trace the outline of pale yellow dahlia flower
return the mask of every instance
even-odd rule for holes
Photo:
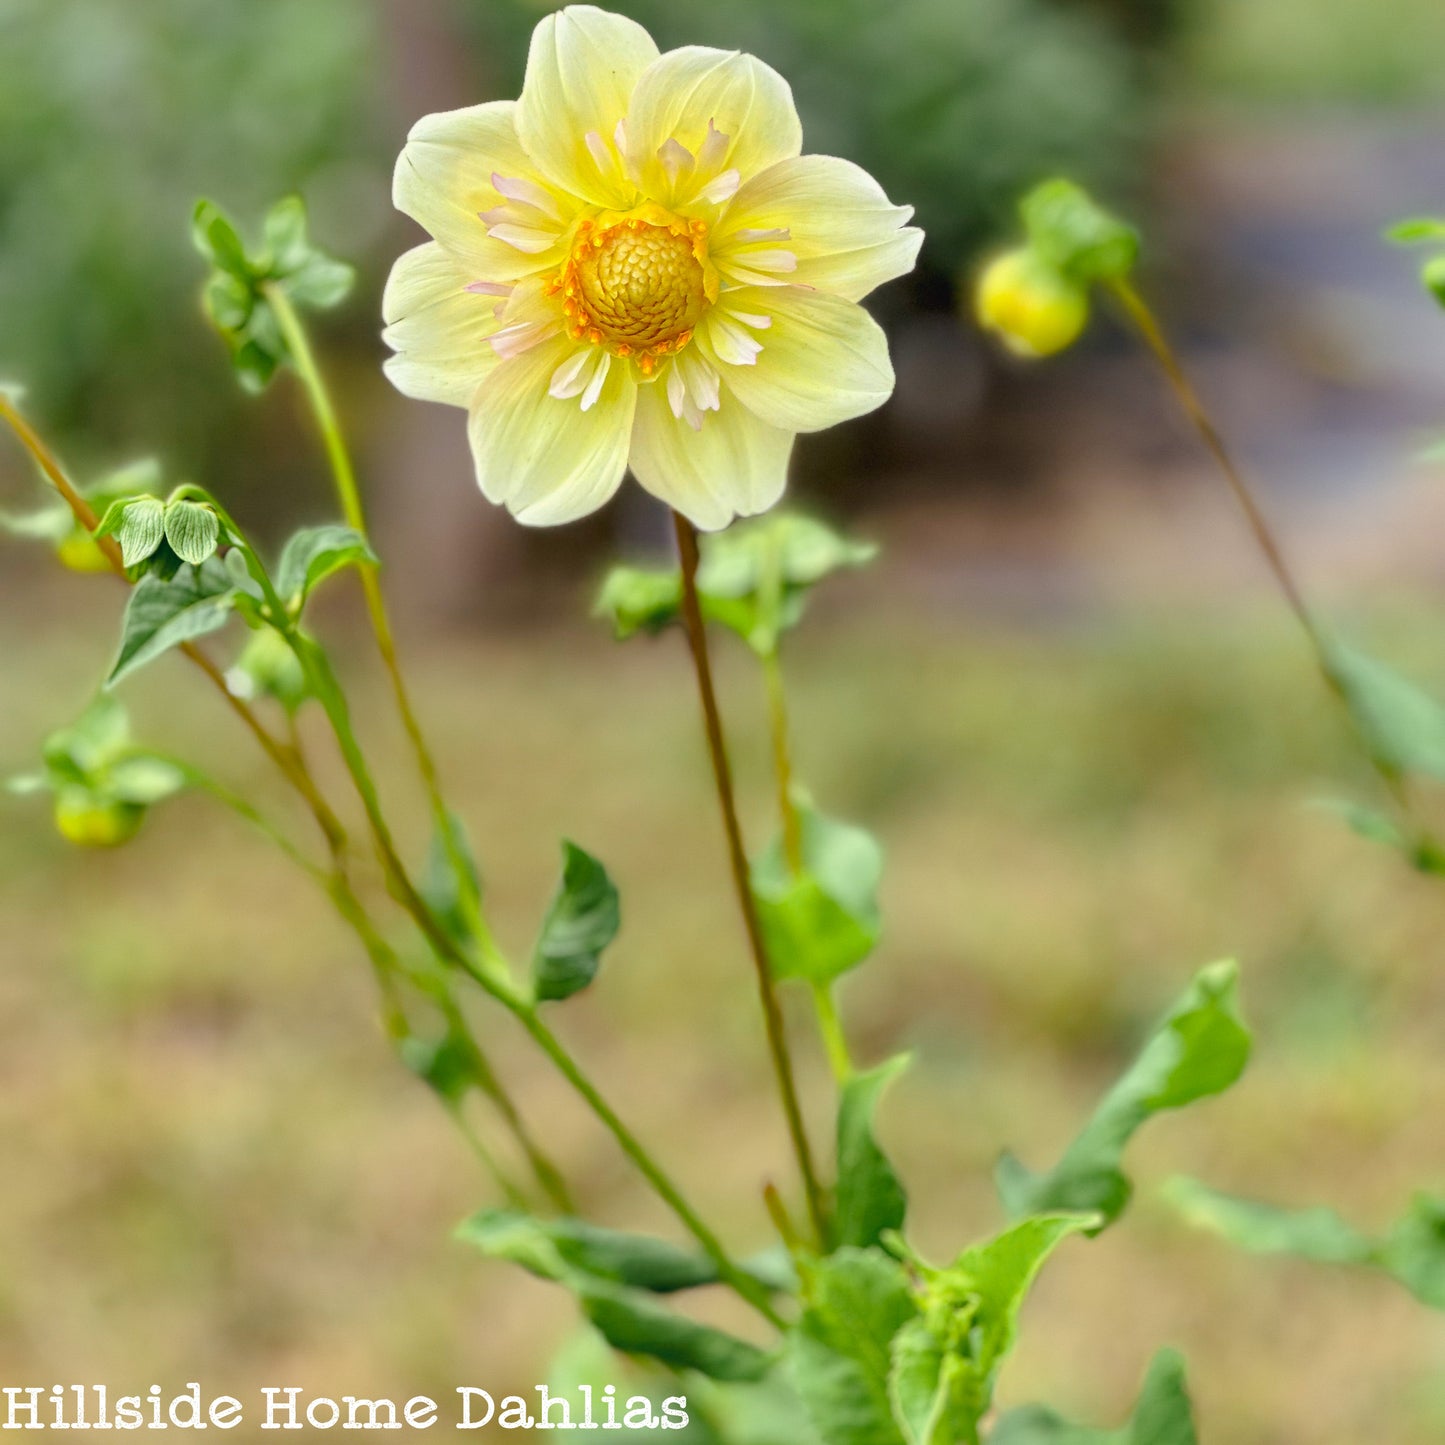
[[[874,410],[895,383],[882,330],[857,303],[875,287],[912,269],[922,236],[868,174],[844,159],[801,154],[801,129],[787,82],[755,57],[692,46],[661,54],[646,31],[631,20],[588,6],[571,6],[542,20],[533,33],[522,97],[429,116],[414,126],[395,172],[394,203],[435,237],[397,260],[384,298],[389,377],[407,395],[468,408],[470,439],[482,492],[531,525],[557,524],[590,513],[613,496],[629,466],[643,487],[706,530],[772,506],[782,493],[793,437]]]

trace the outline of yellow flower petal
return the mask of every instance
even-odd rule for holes
[[[923,232],[906,224],[913,214],[912,207],[893,205],[873,177],[849,161],[825,155],[805,155],[782,160],[744,182],[710,240],[716,262],[725,273],[733,266],[752,267],[752,256],[780,246],[797,256],[797,269],[787,280],[828,290],[857,302],[879,285],[913,269]]]
[[[639,79],[627,115],[626,131],[629,159],[647,190],[665,202],[690,194],[725,171],[737,169],[743,179],[801,150],[802,132],[788,83],[766,64],[750,55],[692,46],[664,53]],[[674,142],[686,153],[686,159],[667,143]],[[697,170],[687,171],[688,158]]]
[[[619,164],[612,165],[613,139],[619,122],[625,117],[635,82],[659,54],[648,32],[631,20],[587,5],[573,5],[543,19],[533,31],[523,89],[517,108],[517,132],[536,170],[557,186],[598,205],[624,208],[632,203],[631,190],[624,182]]]
[[[767,424],[724,391],[718,410],[703,413],[697,430],[684,418],[675,417],[664,383],[640,386],[632,442],[631,467],[636,478],[645,489],[707,532],[722,529],[737,516],[755,515],[774,505],[783,493],[794,433]]]
[[[472,279],[440,244],[430,241],[404,254],[394,265],[383,296],[384,340],[397,354],[386,361],[384,371],[401,392],[411,397],[466,407],[483,379],[499,360],[489,339],[503,324],[497,314],[503,298],[467,290]]]
[[[560,260],[560,248],[556,256],[522,251],[490,236],[481,215],[509,202],[510,197],[497,188],[493,179],[529,179],[536,170],[516,136],[516,102],[500,101],[426,116],[414,126],[394,170],[393,204],[420,224],[473,272],[472,280],[511,281]],[[538,218],[560,234],[563,225],[538,213]]]
[[[604,505],[616,491],[625,472],[637,392],[630,368],[612,365],[593,403],[585,412],[576,397],[558,398],[548,393],[553,376],[578,347],[567,337],[553,337],[496,366],[474,399],[469,424],[469,435],[481,490],[491,501],[505,505],[519,521],[532,525],[554,525],[580,518]]]
[[[894,376],[883,331],[861,306],[828,293],[788,286],[739,288],[724,293],[724,300],[708,318],[726,322],[730,331],[719,334],[735,341],[741,313],[757,318],[768,317],[772,323],[751,339],[762,347],[749,363],[745,351],[729,351],[732,361],[723,356],[708,329],[700,327],[696,341],[713,354],[726,384],[745,405],[772,426],[809,433],[872,411],[886,401],[894,388]],[[727,321],[729,310],[738,319]]]

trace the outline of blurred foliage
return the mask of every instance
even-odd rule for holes
[[[0,11],[0,315],[4,317],[0,369],[24,377],[51,417],[112,445],[151,439],[209,478],[226,474],[229,423],[241,407],[198,317],[201,270],[191,250],[187,221],[198,194],[211,192],[248,214],[283,190],[305,190],[316,204],[323,234],[345,228],[349,246],[377,230],[388,210],[383,138],[373,118],[372,97],[378,65],[368,8],[345,0],[53,0],[2,0]]]
[[[1184,53],[1199,88],[1206,93],[1277,103],[1325,102],[1406,104],[1445,98],[1445,69],[1439,61],[1445,50],[1445,6],[1434,0],[1233,0],[1186,0]]]

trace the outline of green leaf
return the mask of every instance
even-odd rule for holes
[[[337,523],[300,530],[291,537],[283,551],[277,570],[276,590],[294,615],[298,615],[310,594],[319,584],[337,572],[351,566],[379,565],[379,560],[364,536],[353,528]]]
[[[543,1222],[516,1211],[491,1210],[474,1217],[459,1228],[458,1237],[491,1257],[507,1259],[544,1278],[563,1284],[575,1294],[584,1312],[615,1349],[648,1356],[676,1368],[691,1368],[723,1381],[758,1380],[769,1369],[771,1358],[753,1345],[666,1309],[646,1294],[578,1263],[578,1259],[602,1262],[615,1269],[635,1270],[644,1276],[666,1267],[659,1252],[630,1251],[617,1243],[621,1237],[577,1223]]]
[[[752,884],[769,959],[776,978],[801,980],[825,985],[865,960],[877,945],[883,926],[877,896],[884,861],[880,846],[867,830],[836,821],[799,804],[804,872],[796,875],[789,866],[781,838],[774,841],[752,866]]]
[[[227,344],[238,379],[246,389],[258,393],[290,355],[267,288],[278,286],[297,307],[329,307],[342,300],[355,279],[352,268],[324,254],[307,239],[305,208],[299,197],[289,197],[273,207],[266,217],[264,245],[257,252],[248,251],[234,226],[211,201],[201,201],[196,208],[192,231],[199,251],[216,267],[203,288],[205,310]]]
[[[236,230],[229,220],[214,203],[203,199],[195,207],[192,220],[192,237],[198,251],[214,265],[224,272],[240,277],[247,277],[250,273],[244,246]]]
[[[168,503],[164,510],[164,529],[166,541],[181,560],[199,566],[215,554],[220,540],[220,520],[214,509],[203,503],[179,498]]]
[[[998,1372],[1017,1336],[1019,1312],[1035,1277],[1055,1248],[1071,1234],[1098,1227],[1097,1216],[1056,1213],[1030,1218],[967,1250],[949,1268],[938,1270],[918,1265],[925,1278],[921,1317],[896,1339],[889,1394],[909,1445],[975,1445],[980,1422],[991,1407]]]
[[[864,1247],[879,1243],[885,1232],[901,1230],[906,1218],[907,1194],[873,1136],[873,1123],[878,1103],[889,1084],[909,1065],[909,1055],[901,1055],[867,1072],[853,1075],[842,1087],[837,1128],[837,1156],[838,1180],[834,1232],[836,1245]]]
[[[131,593],[124,617],[120,649],[106,685],[111,687],[173,647],[221,629],[230,617],[238,592],[231,578],[218,559],[212,558],[200,567],[184,564],[170,581],[151,574],[141,579]]]
[[[1128,1202],[1132,1188],[1121,1167],[1124,1150],[1136,1131],[1155,1114],[1222,1092],[1240,1077],[1250,1053],[1250,1036],[1237,1012],[1237,967],[1231,960],[1205,967],[1152,1035],[1131,1067],[1107,1094],[1088,1123],[1053,1169],[1039,1176],[1031,1173],[1011,1155],[1004,1155],[995,1171],[995,1184],[1004,1206],[1013,1218],[1055,1209],[1095,1210],[1107,1224],[1117,1218]]]
[[[599,1283],[583,1285],[577,1290],[587,1316],[614,1348],[629,1354],[644,1354],[676,1369],[693,1369],[720,1381],[749,1382],[761,1379],[772,1365],[769,1355],[750,1343],[670,1311],[646,1295]]]
[[[1440,305],[1445,305],[1445,255],[1433,257],[1427,261],[1421,269],[1421,282]]]
[[[794,1381],[824,1445],[903,1445],[903,1437],[893,1415],[889,1394],[893,1339],[918,1313],[903,1266],[880,1250],[847,1248],[805,1266],[803,1273],[804,1313],[789,1339],[789,1361]]]
[[[615,566],[606,576],[593,608],[593,615],[610,621],[617,640],[625,640],[639,632],[654,635],[679,619],[682,593],[680,574],[677,569],[653,570],[629,566]]]
[[[1088,1428],[1072,1424],[1044,1406],[1030,1406],[1012,1410],[1003,1415],[989,1437],[988,1445],[1199,1445],[1185,1384],[1183,1362],[1174,1350],[1160,1350],[1151,1362],[1130,1422],[1116,1430]]]
[[[453,939],[469,946],[474,943],[474,921],[479,914],[483,893],[476,857],[464,823],[456,814],[448,814],[447,826],[451,829],[450,845],[438,826],[432,837],[425,866],[419,884],[419,892],[430,911]],[[453,859],[460,858],[462,864],[461,877]]]
[[[906,1324],[894,1340],[890,1392],[894,1412],[909,1445],[959,1445],[977,1440],[977,1421],[986,1407],[977,1369],[966,1354],[950,1353],[928,1322],[920,1317]]]
[[[1434,1309],[1445,1311],[1445,1198],[1420,1193],[1416,1196],[1406,1214],[1390,1229],[1380,1247],[1379,1260],[1382,1267],[1396,1278],[1421,1302]]]
[[[1430,218],[1411,218],[1394,224],[1387,228],[1384,234],[1391,241],[1398,244],[1413,244],[1425,241],[1445,241],[1445,220]]]
[[[127,710],[117,698],[101,693],[73,724],[52,734],[44,744],[43,755],[47,769],[77,782],[93,783],[132,746]]]
[[[447,1103],[456,1105],[475,1087],[491,1093],[496,1081],[469,1037],[460,1029],[450,1028],[438,1039],[425,1039],[414,1036],[403,1039],[398,1048],[404,1065]]]
[[[100,521],[94,534],[97,539],[110,535],[115,536],[121,548],[123,564],[129,568],[147,559],[157,551],[165,537],[166,506],[156,497],[142,496],[122,499],[112,503]]]
[[[1190,1223],[1218,1234],[1235,1244],[1256,1253],[1295,1255],[1318,1263],[1341,1264],[1363,1264],[1375,1261],[1376,1244],[1331,1210],[1323,1207],[1294,1211],[1227,1195],[1188,1178],[1176,1178],[1168,1186],[1165,1194]]]
[[[1032,248],[1063,275],[1085,283],[1121,280],[1130,275],[1139,253],[1138,231],[1100,207],[1080,186],[1066,179],[1058,178],[1042,183],[1026,195],[1019,208]]]
[[[63,504],[46,507],[30,513],[20,514],[0,512],[0,530],[10,535],[26,539],[58,543],[71,534],[75,526],[74,518],[69,508]]]
[[[1327,651],[1326,670],[1346,704],[1376,765],[1391,775],[1424,774],[1445,781],[1445,709],[1399,673],[1356,649],[1335,643]]]
[[[1379,1239],[1370,1238],[1326,1207],[1290,1210],[1221,1193],[1192,1179],[1175,1179],[1169,1186],[1168,1195],[1186,1219],[1253,1253],[1292,1255],[1318,1263],[1376,1267],[1391,1275],[1425,1305],[1445,1311],[1445,1199],[1418,1194],[1405,1214]]]
[[[137,752],[118,761],[110,768],[106,781],[106,794],[115,801],[145,806],[153,806],[184,790],[187,784],[186,776],[179,767],[167,760],[147,753]]]
[[[563,841],[564,865],[562,880],[548,908],[534,949],[532,971],[535,997],[541,1001],[564,1000],[587,986],[596,974],[603,950],[613,941],[620,926],[619,893],[601,863],[571,841]]]

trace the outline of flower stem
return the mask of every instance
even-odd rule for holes
[[[784,853],[789,868],[796,875],[804,872],[804,855],[801,817],[793,796],[793,776],[787,703],[779,654],[776,646],[760,657],[767,693],[771,739]]]
[[[512,1013],[614,1137],[618,1145],[701,1246],[718,1270],[719,1277],[779,1329],[783,1322],[770,1303],[766,1287],[738,1267],[730,1258],[723,1245],[619,1116],[615,1112],[554,1033],[544,1023],[534,1005],[515,997],[499,999]]]
[[[794,796],[788,712],[779,648],[775,639],[773,647],[760,655],[768,699],[771,737],[785,860],[793,876],[801,876],[805,870],[802,818]],[[810,988],[817,1023],[835,1080],[841,1085],[853,1075],[854,1067],[830,982],[818,983]]]
[[[380,656],[426,792],[433,818],[449,863],[459,882],[458,899],[470,928],[484,948],[492,947],[490,933],[481,909],[468,884],[470,869],[446,806],[436,760],[420,724],[399,661],[389,613],[375,564],[366,563],[359,568],[367,609]],[[346,523],[365,538],[368,534],[367,522],[354,467],[332,399],[300,318],[283,287],[269,282],[264,289],[278,322],[323,442]]]
[[[449,936],[421,897],[396,851],[367,763],[351,728],[345,697],[320,648],[298,633],[273,595],[276,620],[318,692],[353,783],[361,799],[388,886],[440,960],[462,969],[518,1020],[610,1132],[625,1153],[717,1266],[720,1278],[778,1328],[782,1324],[763,1285],[734,1264],[719,1241],[666,1174],[616,1114],[524,996],[512,984],[503,958],[489,939],[480,963]],[[343,866],[347,848],[346,834],[300,758],[273,737],[244,700],[232,694],[219,667],[189,643],[181,649],[205,673],[310,808],[325,835],[337,865],[329,892],[362,937],[375,966],[389,949],[355,895]],[[92,531],[98,519],[67,477],[56,458],[1,393],[0,419],[9,424],[83,524]],[[101,539],[120,578],[128,581],[114,539]]]
[[[276,740],[246,701],[232,693],[219,666],[194,644],[186,643],[179,649],[204,675],[305,802],[327,842],[334,866],[329,876],[316,869],[251,806],[207,777],[202,785],[254,825],[261,827],[313,876],[321,876],[329,897],[360,937],[371,960],[387,1007],[388,1032],[394,1034],[399,1013],[392,970],[384,961],[395,956],[380,937],[350,883],[345,858],[348,845],[344,827],[319,790],[299,749]],[[8,424],[67,504],[80,525],[92,532],[99,521],[92,507],[69,479],[54,452],[0,392],[0,418]],[[559,1170],[543,1154],[498,1080],[493,1100],[531,1162],[543,1188],[559,1207],[570,1212],[571,1204]],[[118,577],[129,583],[118,545],[109,536],[98,541]],[[485,1059],[473,1038],[479,1057]],[[187,774],[200,778],[191,768]]]
[[[855,1069],[831,985],[827,983],[814,983],[811,990],[819,1029],[835,1080],[840,1085],[847,1083],[853,1076]]]
[[[1305,634],[1328,689],[1342,705],[1357,736],[1360,728],[1335,672],[1327,633],[1317,620],[1258,501],[1189,378],[1153,310],[1127,279],[1113,280],[1111,288],[1129,320],[1160,367],[1178,403],[1211,456],[1237,502],[1275,580]],[[1427,831],[1418,823],[1403,780],[1376,760],[1372,748],[1365,752],[1401,812],[1415,830],[1419,845],[1433,846]]]
[[[696,578],[699,559],[697,536],[692,524],[680,514],[673,512],[683,583],[683,615],[695,668],[712,768],[727,842],[732,877],[749,944],[778,1091],[804,1187],[811,1224],[819,1241],[828,1237],[824,1201],[802,1115],[782,1011],[766,951],[750,881],[749,868],[736,807],[732,777],[713,680]]]

